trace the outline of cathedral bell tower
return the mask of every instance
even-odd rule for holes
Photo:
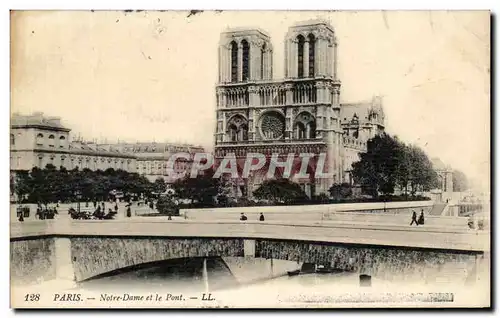
[[[256,131],[256,121],[253,107],[259,104],[255,83],[272,79],[273,73],[272,61],[273,49],[269,36],[261,29],[231,29],[221,34],[219,45],[219,69],[218,84],[216,89],[217,121],[215,136],[216,145],[224,143],[244,143],[255,139]]]
[[[238,83],[260,80],[272,79],[272,47],[269,37],[264,31],[257,29],[231,29],[221,34],[219,46],[219,84]]]
[[[343,173],[343,163],[342,130],[340,120],[340,91],[341,83],[338,77],[337,67],[338,63],[338,44],[334,29],[328,22],[321,20],[312,20],[303,22],[290,27],[285,38],[285,81],[292,84],[295,90],[294,97],[299,103],[306,104],[316,119],[316,129],[317,137],[325,143],[327,156],[326,169],[333,177],[329,179],[316,180],[316,184],[323,193],[334,183],[340,183]],[[313,94],[309,93],[309,89],[313,89]]]

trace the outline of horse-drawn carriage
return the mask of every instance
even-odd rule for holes
[[[68,211],[68,213],[72,219],[81,220],[105,220],[114,219],[114,216],[118,213],[115,211],[111,211],[113,210],[109,209],[108,213],[104,213],[100,208],[97,209],[93,212],[86,210],[76,211],[72,206]]]
[[[30,214],[30,207],[26,206],[18,206],[16,210],[17,214],[17,218],[20,218],[22,216],[24,218],[29,218]]]

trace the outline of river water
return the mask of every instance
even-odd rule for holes
[[[415,293],[421,293],[419,297],[427,297],[431,294],[442,293],[446,299],[465,301],[478,297],[478,292],[490,290],[486,288],[482,289],[473,288],[469,290],[469,294],[463,294],[464,287],[447,284],[428,286],[419,282],[400,284],[379,279],[373,276],[370,287],[360,286],[359,273],[346,272],[322,274],[309,274],[294,276],[285,275],[248,284],[239,283],[221,258],[209,258],[204,265],[203,258],[193,258],[163,261],[109,273],[75,285],[70,283],[66,285],[68,293],[81,293],[86,299],[85,307],[143,308],[148,307],[164,308],[169,307],[242,307],[246,308],[257,307],[261,308],[294,307],[348,307],[359,306],[362,302],[366,306],[374,305],[403,304],[409,294],[414,302]],[[13,293],[14,300],[23,298],[26,293],[40,292],[44,296],[63,292],[64,282],[55,280],[39,284],[36,288],[26,287]],[[111,295],[134,296],[160,295],[164,298],[169,297],[183,297],[179,300],[167,301],[127,301],[109,302],[102,299]],[[68,305],[68,302],[56,302],[46,298],[48,308]],[[421,306],[430,304],[428,300],[420,301]]]

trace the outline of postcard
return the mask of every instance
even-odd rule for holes
[[[490,308],[490,237],[490,11],[145,11],[139,10],[89,11],[11,11],[10,226],[11,308],[434,308]]]

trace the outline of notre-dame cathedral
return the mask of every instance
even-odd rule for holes
[[[216,87],[216,107],[215,158],[221,158],[230,152],[242,159],[248,153],[279,154],[285,157],[289,154],[310,153],[314,154],[327,153],[324,171],[330,173],[331,178],[314,179],[314,173],[309,179],[291,180],[300,184],[309,196],[327,192],[333,183],[352,182],[349,172],[352,163],[358,160],[358,153],[366,150],[366,141],[384,130],[384,115],[381,98],[375,96],[371,101],[356,103],[340,103],[341,83],[338,72],[338,41],[333,27],[324,21],[308,21],[290,27],[284,39],[285,50],[284,63],[284,79],[273,79],[273,45],[268,33],[259,29],[231,29],[221,34],[218,55],[218,83]],[[238,195],[250,196],[266,177],[265,173],[256,170],[249,178],[238,180],[235,189]]]

